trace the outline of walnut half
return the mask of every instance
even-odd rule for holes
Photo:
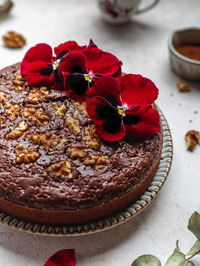
[[[97,169],[101,169],[105,167],[108,163],[108,159],[104,156],[100,156],[96,155],[95,156],[87,157],[83,163],[85,165],[91,165],[95,166],[96,171]]]
[[[43,126],[48,124],[50,119],[49,118],[45,113],[43,109],[41,108],[37,109],[30,107],[32,108],[29,108],[25,107],[23,113],[24,117],[28,119],[28,121],[30,121],[36,123],[40,126]]]
[[[193,151],[196,145],[200,143],[200,133],[199,131],[191,130],[187,132],[185,136],[187,145],[187,149],[191,151]]]
[[[5,112],[9,117],[10,121],[14,121],[20,114],[21,109],[19,105],[17,104],[12,104],[9,102],[6,103],[6,108]]]
[[[85,141],[85,145],[88,149],[89,148],[96,150],[98,149],[100,141],[100,138],[96,132],[96,129],[94,124],[90,125],[88,125],[85,129],[85,137],[84,135],[83,140]]]
[[[47,153],[52,147],[54,147],[59,143],[59,139],[57,135],[53,133],[49,132],[45,132],[47,133],[38,133],[27,135],[26,134],[26,138],[32,141],[33,141],[34,144],[38,144],[43,146]]]
[[[23,145],[19,145],[15,147],[16,159],[17,163],[24,163],[22,162],[28,163],[33,162],[39,158],[39,153],[35,151],[32,147],[27,148],[27,150]]]
[[[78,145],[75,145],[72,147],[68,149],[68,153],[70,157],[71,158],[73,159],[78,158],[82,158],[86,157],[86,153],[83,149],[82,145],[80,144],[76,144]]]
[[[28,129],[28,125],[23,121],[21,122],[20,122],[18,126],[12,131],[5,136],[6,139],[16,139],[20,137],[22,135],[23,135],[24,132]]]
[[[6,46],[10,48],[19,48],[23,47],[26,43],[26,40],[23,35],[20,34],[13,31],[8,31],[7,33],[2,36],[2,38]]]
[[[65,179],[66,175],[68,179],[71,179],[72,177],[71,168],[71,164],[67,161],[61,161],[57,163],[51,164],[47,169],[50,175],[56,178],[58,178]]]

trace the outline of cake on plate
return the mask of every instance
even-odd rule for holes
[[[145,191],[151,183],[158,168],[161,156],[162,138],[159,115],[153,103],[157,97],[158,90],[153,82],[139,75],[130,74],[122,76],[121,69],[121,62],[113,55],[99,49],[92,41],[86,46],[80,46],[75,42],[70,41],[60,45],[53,50],[57,56],[53,56],[51,47],[46,44],[39,44],[29,49],[21,63],[14,64],[0,71],[0,210],[12,216],[25,221],[54,225],[67,224],[80,224],[96,220],[105,217],[121,210],[137,200]]]

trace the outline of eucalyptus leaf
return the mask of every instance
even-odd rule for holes
[[[192,262],[191,261],[187,262],[186,266],[194,266],[196,265]]]
[[[190,218],[188,224],[188,228],[198,239],[199,241],[200,239],[200,214],[196,212],[194,212]]]
[[[165,266],[184,266],[186,261],[185,255],[181,252],[180,251],[178,244],[178,240],[176,243],[176,247],[173,253],[169,258],[166,263]]]
[[[135,259],[131,265],[132,266],[161,266],[161,264],[160,260],[156,257],[152,255],[143,255],[139,257],[136,260]]]
[[[200,242],[198,239],[193,246],[189,251],[187,254],[188,255],[192,255],[197,252],[200,251]],[[200,254],[200,253],[196,253],[199,254]]]

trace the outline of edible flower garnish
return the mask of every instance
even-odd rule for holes
[[[75,252],[74,249],[65,249],[57,252],[48,259],[44,265],[45,266],[75,266],[76,264]]]
[[[96,125],[96,129],[98,133],[104,140],[114,142],[126,137],[134,141],[143,141],[150,137],[154,134],[160,132],[160,120],[158,112],[152,106],[158,95],[158,90],[154,83],[150,80],[141,76],[141,75],[128,74],[117,78],[118,79],[108,76],[99,78],[88,92],[87,95],[87,111],[94,124]]]

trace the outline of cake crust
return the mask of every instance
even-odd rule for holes
[[[5,212],[21,219],[49,224],[73,224],[86,222],[100,218],[120,210],[141,196],[152,181],[160,161],[162,142],[162,133],[157,134],[142,143],[129,143],[124,140],[114,143],[105,142],[99,138],[91,121],[86,112],[85,105],[81,105],[72,101],[61,91],[49,90],[44,87],[36,89],[29,86],[19,75],[19,63],[4,69],[0,72],[0,104],[2,104],[0,111],[0,209]]]

